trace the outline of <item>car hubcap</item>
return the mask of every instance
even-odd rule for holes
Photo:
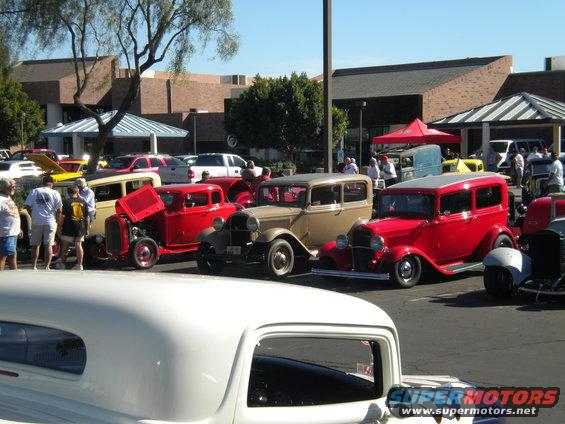
[[[400,274],[403,279],[410,279],[413,273],[413,267],[410,261],[409,260],[406,260],[402,261],[399,268]]]
[[[277,270],[283,270],[287,267],[289,262],[288,257],[288,252],[285,251],[281,249],[282,250],[277,250],[277,251],[274,256],[273,261],[274,265]]]
[[[144,265],[146,265],[150,260],[152,256],[151,250],[145,245],[141,245],[137,250],[136,255],[138,262]]]

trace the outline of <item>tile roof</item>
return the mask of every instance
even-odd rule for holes
[[[481,58],[470,58],[457,60],[418,63],[362,68],[355,68],[335,70],[333,74],[333,92],[334,100],[340,100],[360,98],[367,98],[422,94],[436,87],[504,57],[504,56]]]
[[[64,59],[56,59],[40,60],[22,61],[16,64],[12,71],[12,78],[20,83],[31,82],[56,81],[60,80],[70,75],[74,75],[74,63],[72,58],[66,58]],[[92,63],[94,59],[87,59],[87,65]],[[102,60],[108,57],[101,57]]]

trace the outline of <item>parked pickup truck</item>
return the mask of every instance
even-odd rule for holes
[[[203,171],[208,171],[211,177],[215,177],[240,176],[242,169],[246,167],[246,161],[237,155],[216,153],[206,153],[198,155],[194,164],[189,167],[188,178],[188,182],[193,183],[200,180]],[[256,176],[260,175],[263,169],[259,167],[255,167],[255,172]]]
[[[386,400],[390,389],[403,390],[408,386],[440,387],[449,392],[457,387],[471,389],[469,385],[447,376],[402,376],[398,334],[390,317],[378,307],[363,300],[329,291],[256,281],[184,275],[144,274],[143,278],[131,272],[43,272],[23,271],[10,275],[10,284],[0,284],[0,422],[102,424],[165,423],[252,424],[439,423],[442,417],[407,417],[402,420]],[[474,418],[457,416],[457,424],[471,423]]]

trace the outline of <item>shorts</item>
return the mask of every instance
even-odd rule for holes
[[[84,240],[84,236],[73,236],[61,235],[60,239],[63,241],[70,243],[74,243],[83,242]]]
[[[35,246],[39,245],[43,242],[44,245],[54,245],[56,231],[57,227],[57,223],[50,223],[52,224],[38,225],[32,225],[30,240],[30,245]]]
[[[516,176],[523,177],[524,173],[524,169],[522,168],[516,168],[515,171],[516,172]]]
[[[0,257],[4,257],[11,256],[15,255],[17,250],[17,236],[8,236],[4,237],[0,237]]]
[[[90,222],[92,225],[92,223],[95,219],[95,215],[96,215],[95,211],[89,211],[88,213]]]

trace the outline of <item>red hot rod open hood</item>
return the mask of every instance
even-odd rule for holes
[[[133,223],[137,222],[165,209],[165,206],[157,193],[151,185],[147,184],[141,188],[116,201],[116,213],[120,214],[125,213]]]

